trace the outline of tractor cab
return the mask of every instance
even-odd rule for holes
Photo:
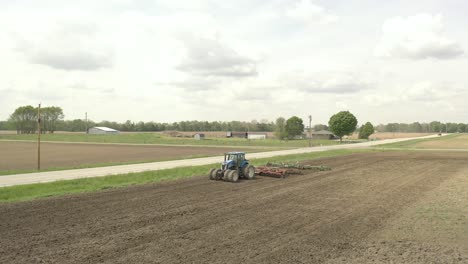
[[[229,152],[224,154],[223,170],[224,169],[238,170],[240,168],[244,167],[247,162],[245,158],[245,153],[243,152]]]

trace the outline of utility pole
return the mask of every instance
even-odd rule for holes
[[[311,141],[312,137],[311,130],[311,125],[312,117],[313,116],[309,115],[309,147],[311,147]]]
[[[85,112],[85,133],[88,134],[88,123],[87,112]]]
[[[41,115],[40,111],[41,107],[41,103],[39,103],[38,110],[38,155],[37,166],[37,170],[40,170],[40,156],[41,152],[40,151],[41,129]]]

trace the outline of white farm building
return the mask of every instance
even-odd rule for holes
[[[88,134],[119,134],[119,131],[111,128],[105,127],[93,127],[88,129]]]

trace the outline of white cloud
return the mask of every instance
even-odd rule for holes
[[[412,59],[425,59],[429,58],[442,59],[449,59],[458,57],[464,53],[461,46],[455,41],[444,36],[444,27],[441,15],[420,14],[415,16],[403,17],[395,17],[387,20],[382,27],[382,35],[380,41],[377,46],[375,52],[377,56],[384,57],[394,57]]]
[[[219,78],[213,77],[208,77],[192,76],[194,77],[189,77],[182,80],[175,81],[171,82],[164,82],[156,83],[156,85],[159,85],[172,87],[182,89],[186,91],[200,91],[215,90],[219,88],[222,82]]]
[[[405,90],[402,97],[406,100],[415,101],[427,102],[428,103],[439,101],[452,96],[455,96],[460,93],[460,90],[448,84],[444,83],[438,83],[427,81],[422,81],[410,86],[409,88]]]
[[[328,121],[329,116],[342,109],[349,109],[368,120],[381,121],[426,117],[432,119],[431,109],[446,102],[454,105],[459,115],[448,115],[440,108],[440,115],[464,120],[468,119],[468,113],[464,110],[466,94],[459,91],[468,81],[468,77],[463,70],[468,67],[468,61],[460,59],[443,61],[421,60],[415,65],[404,60],[382,60],[373,56],[372,49],[375,44],[375,26],[399,10],[412,14],[422,9],[430,13],[442,12],[418,3],[406,5],[392,1],[385,10],[380,3],[369,1],[365,3],[310,0],[238,1],[184,0],[142,1],[125,0],[111,1],[97,1],[85,0],[71,3],[55,0],[47,0],[47,5],[29,1],[17,1],[13,4],[0,3],[0,73],[0,121],[5,119],[17,105],[34,104],[41,100],[46,105],[58,105],[63,107],[69,120],[80,116],[95,104],[102,107],[93,108],[92,119],[176,121],[190,119],[229,120],[270,118],[295,115],[306,117],[308,113],[314,113],[314,120]],[[380,55],[413,59],[432,58],[453,58],[461,55],[461,44],[468,40],[463,27],[468,19],[447,7],[443,12],[447,20],[430,15],[389,19],[384,27],[379,47]],[[238,106],[239,110],[227,112],[218,110],[234,104]],[[420,112],[409,116],[415,104]],[[339,18],[342,23],[329,25]]]
[[[367,94],[362,97],[362,100],[365,105],[370,106],[383,106],[391,104],[396,102],[400,100],[401,99],[397,96],[390,94],[379,93],[377,94]]]
[[[304,91],[308,93],[325,93],[336,94],[355,93],[370,87],[370,82],[354,73],[350,72],[311,72],[297,71],[286,74],[281,78],[284,86],[293,89]]]
[[[426,81],[417,82],[406,84],[400,84],[393,86],[378,87],[377,91],[363,96],[361,101],[366,105],[371,106],[386,106],[394,104],[420,104],[433,105],[448,100],[454,97],[459,96],[463,93],[463,90],[449,83]]]
[[[29,30],[18,31],[11,34],[17,42],[16,50],[24,54],[30,63],[48,66],[55,69],[93,71],[98,69],[112,67],[113,53],[112,45],[103,39],[98,26],[91,22],[81,22],[69,20],[51,20],[42,22],[43,28],[32,28],[30,32]]]
[[[340,109],[341,110],[348,110],[349,108],[348,104],[342,101],[337,101],[335,104],[336,108]]]
[[[310,23],[328,24],[334,22],[338,21],[338,16],[330,14],[329,12],[322,7],[315,4],[310,0],[301,0],[294,3],[292,7],[288,8],[285,12],[286,16],[290,18],[298,20],[303,22]]]
[[[255,61],[247,57],[240,55],[239,53],[217,39],[204,38],[191,35],[185,35],[179,38],[183,41],[187,51],[185,56],[177,67],[178,70],[194,75],[205,76],[232,77],[248,77],[257,75],[256,65]]]

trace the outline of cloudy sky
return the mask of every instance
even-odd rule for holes
[[[32,1],[0,1],[0,120],[5,120],[18,105],[54,105],[63,107],[67,119],[82,118],[86,111],[92,120],[138,121],[223,120],[273,120],[279,116],[297,115],[305,119],[311,113],[314,123],[326,123],[331,115],[341,110],[352,111],[361,123],[368,121],[376,123],[438,120],[468,123],[468,108],[465,100],[468,95],[468,36],[466,32],[468,3],[462,0],[388,1],[356,0],[235,0],[154,0],[76,1],[52,0]]]

